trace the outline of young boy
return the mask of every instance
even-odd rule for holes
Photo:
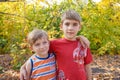
[[[31,49],[36,53],[30,57],[26,63],[26,68],[28,80],[56,80],[56,66],[55,57],[51,52],[50,54],[48,53],[49,47],[49,42],[47,33],[45,31],[37,29],[34,29],[33,31],[29,33],[28,37],[28,41],[31,47]]]
[[[73,10],[69,10],[64,13],[63,14],[61,18],[61,23],[60,27],[64,34],[64,38],[53,40],[50,42],[50,52],[54,52],[56,56],[57,65],[58,69],[57,74],[58,72],[58,80],[91,80],[91,75],[90,64],[92,61],[92,56],[89,48],[84,48],[81,44],[76,38],[76,36],[78,32],[81,28],[81,24],[80,21],[81,19],[78,13]],[[25,70],[24,64],[21,68],[20,73],[21,73],[21,80],[22,80],[22,76],[23,77],[26,75],[24,74],[26,69]]]

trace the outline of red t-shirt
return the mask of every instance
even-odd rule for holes
[[[77,41],[73,41],[67,40],[63,38],[64,39],[60,39],[52,40],[50,43],[50,52],[54,52],[56,56],[56,58],[58,69],[60,73],[60,78],[64,78],[64,80],[86,80],[86,76],[85,67],[84,67],[85,65],[90,63],[92,60],[92,56],[90,50],[91,49],[87,49],[86,53],[86,57],[83,58],[84,62],[85,63],[79,64],[76,62],[75,61],[73,57],[73,53],[75,49],[76,49],[78,45],[78,41],[76,40]]]

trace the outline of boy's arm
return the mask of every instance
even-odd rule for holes
[[[85,48],[87,47],[88,49],[90,45],[90,41],[85,37],[81,35],[79,36],[77,36],[76,39],[80,41],[81,45]]]
[[[91,62],[90,64],[86,64],[85,67],[87,78],[87,80],[92,80],[92,73],[91,66]]]
[[[26,80],[32,80],[30,78],[31,74],[31,70],[32,66],[31,64],[32,64],[30,59],[26,62],[26,66],[24,67],[26,67],[27,77],[28,79]]]
[[[20,80],[28,80],[27,72],[26,67],[26,62],[21,66],[20,71]]]

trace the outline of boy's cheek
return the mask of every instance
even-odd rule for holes
[[[33,50],[32,46],[30,46],[29,49],[32,50]]]

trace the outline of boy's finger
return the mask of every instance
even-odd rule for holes
[[[76,38],[81,42],[82,45],[85,48],[90,46],[90,41],[85,37],[80,35],[79,37]],[[79,39],[78,38],[79,38]]]
[[[23,77],[23,75],[20,75],[20,80],[24,80]]]
[[[24,71],[24,75],[23,73],[24,80],[28,80],[26,71]]]
[[[81,40],[80,41],[81,45],[85,48],[86,48],[86,44]]]
[[[28,79],[27,76],[26,70],[23,69],[23,71],[21,68],[20,73],[20,80],[27,80]]]

